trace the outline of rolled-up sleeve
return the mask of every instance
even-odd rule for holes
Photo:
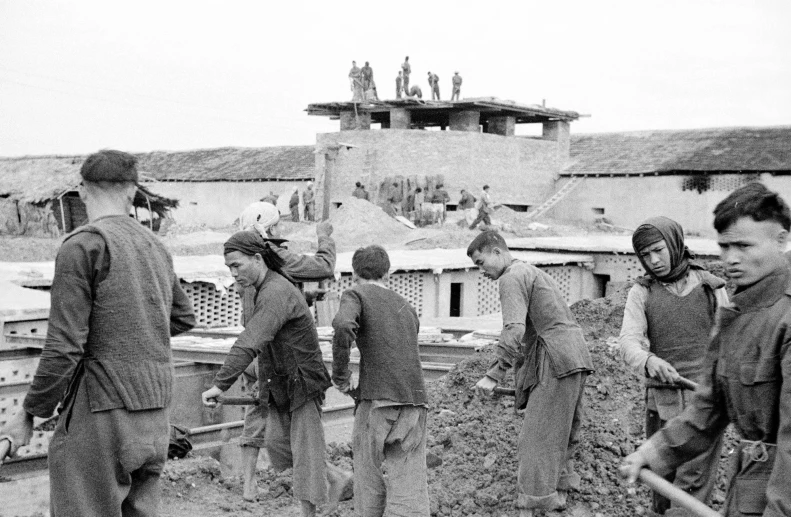
[[[276,252],[284,262],[283,271],[293,278],[296,281],[302,282],[315,281],[332,278],[334,273],[336,258],[336,248],[334,240],[329,236],[322,236],[318,238],[318,249],[314,256],[294,253],[284,248],[276,248]]]
[[[645,307],[648,291],[643,285],[635,284],[630,290],[627,297],[621,329],[618,342],[622,361],[641,375],[645,375],[645,366],[648,358],[652,355],[649,351],[649,341],[647,337],[648,325],[645,311]]]

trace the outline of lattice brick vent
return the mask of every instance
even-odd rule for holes
[[[545,272],[554,280],[567,303],[572,301],[572,292],[579,294],[580,286],[575,284],[579,281],[579,276],[577,273],[577,267],[571,266],[557,266],[553,267],[540,267]]]
[[[429,273],[415,272],[402,272],[390,274],[390,280],[389,287],[402,296],[415,308],[419,316],[423,316],[423,300],[424,278]],[[344,291],[353,287],[352,275],[346,274],[341,276],[340,280],[334,280],[329,285],[329,289],[339,295]]]
[[[498,282],[488,279],[479,271],[477,282],[477,315],[480,316],[499,312],[501,308],[499,297],[499,293]]]
[[[634,255],[623,255],[599,254],[596,260],[598,266],[603,270],[616,271],[621,274],[617,280],[613,278],[614,281],[631,281],[645,274],[644,270],[638,258]]]
[[[217,290],[213,284],[201,282],[186,283],[182,282],[182,286],[192,303],[198,326],[203,327],[212,327],[235,326],[241,325],[242,317],[242,306],[240,297],[236,291],[234,285],[228,288],[225,294]]]

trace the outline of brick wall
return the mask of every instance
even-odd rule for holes
[[[386,177],[400,177],[443,175],[446,188],[449,192],[453,203],[457,202],[462,188],[469,190],[477,195],[484,183],[493,187],[491,192],[496,201],[512,204],[539,204],[554,191],[554,179],[560,167],[556,141],[513,137],[471,132],[385,129],[376,130],[345,131],[317,135],[317,148],[341,142],[358,146],[351,149],[343,149],[339,152],[331,185],[331,201],[341,202],[352,193],[356,181],[361,181],[376,200],[379,185]],[[316,153],[317,179],[324,166],[325,158],[323,153]]]

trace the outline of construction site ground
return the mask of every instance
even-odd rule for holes
[[[514,413],[512,398],[481,399],[473,394],[472,387],[484,373],[493,358],[492,350],[484,350],[458,364],[445,378],[431,383],[428,450],[441,464],[430,469],[429,486],[432,516],[516,516],[516,443],[523,415]],[[627,486],[617,475],[617,465],[644,440],[644,390],[640,377],[623,366],[613,342],[620,329],[626,290],[621,290],[604,299],[579,301],[572,308],[586,334],[596,370],[587,380],[585,393],[587,408],[579,449],[574,457],[582,482],[579,490],[571,493],[566,511],[546,513],[551,516],[594,517],[648,515],[650,496],[645,488]],[[291,495],[290,472],[276,473],[265,467],[258,473],[259,501],[251,503],[242,500],[241,478],[223,475],[219,462],[208,457],[193,456],[167,463],[163,481],[162,516],[168,517],[244,515],[271,516],[299,516],[299,504]],[[412,230],[383,214],[376,206],[354,200],[332,214],[338,252],[349,251],[374,242],[391,249],[465,248],[479,232],[454,224],[462,214],[450,213],[446,223]],[[529,237],[616,234],[628,235],[630,231],[605,224],[584,227],[543,219],[536,221],[503,206],[492,217],[507,236]],[[192,227],[175,224],[162,239],[173,255],[222,254],[222,243],[236,228],[231,225],[221,228]],[[0,239],[0,261],[53,261],[61,239],[49,239],[5,236]],[[281,222],[283,235],[292,240],[291,249],[300,253],[315,250],[315,223]],[[327,444],[331,462],[351,469],[351,450],[349,444]],[[726,457],[733,447],[733,437],[728,433],[713,506],[723,503]],[[336,514],[343,517],[353,515],[351,501],[343,502]]]

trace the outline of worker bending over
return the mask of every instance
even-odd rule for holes
[[[467,249],[467,254],[487,278],[498,281],[503,318],[503,329],[495,350],[497,358],[488,372],[476,385],[478,393],[490,395],[512,367],[515,371],[516,391],[515,410],[526,409],[517,449],[519,463],[517,504],[521,517],[532,517],[536,509],[554,510],[565,507],[567,490],[579,487],[580,477],[574,470],[571,458],[577,443],[582,415],[585,379],[593,370],[591,359],[582,332],[554,280],[541,270],[529,264],[513,259],[503,237],[496,232],[485,231],[475,238]]]

